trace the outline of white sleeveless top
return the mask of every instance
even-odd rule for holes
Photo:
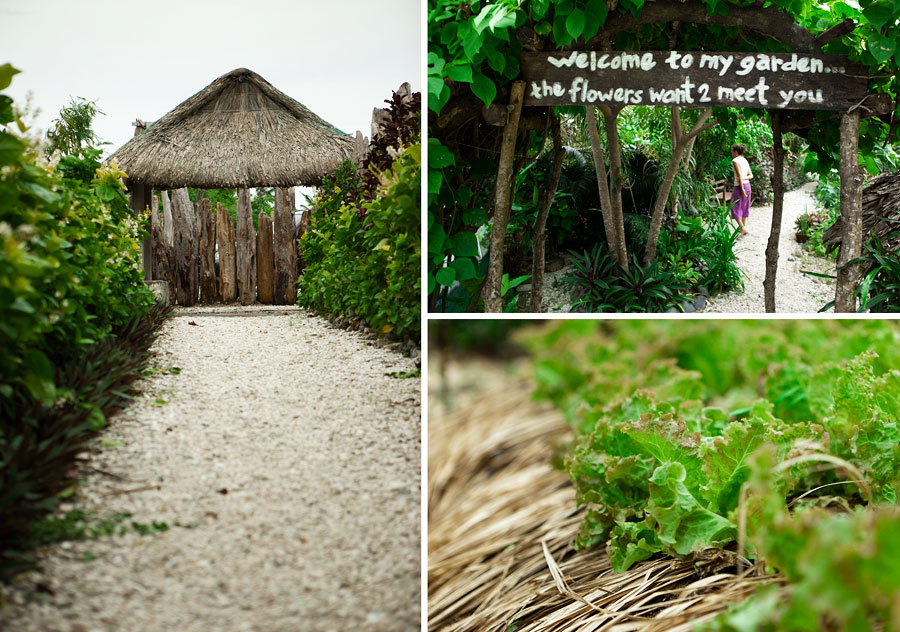
[[[747,182],[753,178],[752,173],[748,160],[743,156],[739,155],[731,161],[736,165],[738,174],[740,174],[740,180]],[[735,186],[739,186],[740,182],[736,174],[735,179]]]

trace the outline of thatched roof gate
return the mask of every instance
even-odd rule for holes
[[[202,90],[186,100],[120,148],[111,156],[129,176],[130,181],[160,189],[174,189],[187,186],[207,189],[226,188],[313,186],[320,183],[322,175],[350,156],[353,148],[353,138],[326,122],[297,101],[278,90],[255,72],[242,68],[224,74]]]

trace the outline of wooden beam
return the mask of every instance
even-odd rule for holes
[[[253,225],[250,199],[248,189],[240,187],[237,191],[237,237],[236,242],[237,264],[237,276],[238,296],[242,305],[250,305],[256,302],[257,267],[256,262],[256,232]]]
[[[197,234],[198,244],[199,270],[200,301],[207,304],[215,302],[218,294],[217,289],[215,267],[215,225],[213,219],[211,203],[209,199],[204,198],[199,201],[198,208]]]

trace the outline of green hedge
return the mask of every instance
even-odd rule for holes
[[[45,158],[39,141],[27,135],[29,130],[15,115],[12,98],[0,93],[0,486],[1,544],[20,531],[25,519],[50,509],[72,459],[93,431],[105,425],[105,414],[121,405],[126,395],[125,384],[140,370],[140,362],[125,370],[139,355],[133,344],[146,348],[161,318],[148,318],[154,305],[153,294],[144,283],[140,262],[140,243],[143,233],[129,208],[121,173],[114,165],[100,169],[95,150],[64,158],[58,170]],[[8,64],[0,66],[0,91],[8,87],[16,70]],[[86,178],[65,178],[63,174],[87,174]]]
[[[402,339],[418,337],[420,333],[420,187],[421,144],[415,144],[400,151],[390,170],[381,174],[375,197],[371,202],[360,202],[362,186],[354,165],[346,162],[326,179],[313,205],[310,227],[300,240],[304,269],[299,281],[299,305],[342,316],[364,318],[370,327],[379,334],[391,334]]]

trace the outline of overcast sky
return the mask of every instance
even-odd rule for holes
[[[256,0],[241,3],[231,0],[0,0],[0,65],[8,62],[21,71],[5,92],[19,102],[29,90],[42,111],[37,124],[46,130],[72,95],[95,101],[104,114],[95,118],[94,130],[102,140],[111,142],[103,154],[111,153],[133,136],[135,118],[151,121],[159,118],[223,74],[240,67],[247,67],[336,127],[351,134],[359,129],[369,137],[372,108],[382,107],[404,80],[421,92],[421,0]]]

